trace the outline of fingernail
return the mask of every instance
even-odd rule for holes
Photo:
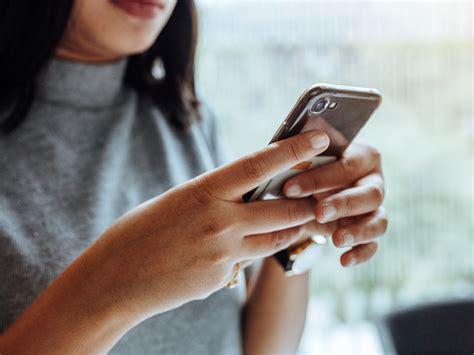
[[[319,150],[324,148],[328,146],[329,142],[329,139],[327,135],[322,133],[316,133],[315,135],[311,136],[310,141],[310,142],[314,149]]]
[[[323,215],[322,218],[323,221],[328,221],[332,219],[336,216],[336,212],[337,212],[335,207],[331,205],[323,205],[322,208]]]
[[[343,236],[343,245],[341,246],[348,247],[346,246],[351,246],[354,241],[354,236],[352,234],[348,233]]]
[[[292,184],[287,188],[286,195],[289,197],[298,197],[301,193],[302,190],[298,184]]]
[[[346,267],[350,267],[355,265],[357,262],[356,258],[352,256],[348,259],[348,264],[347,262]]]

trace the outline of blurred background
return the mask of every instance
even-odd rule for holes
[[[378,88],[383,95],[383,104],[357,138],[374,144],[382,152],[387,191],[385,203],[390,219],[389,230],[380,242],[378,254],[369,262],[351,269],[343,269],[339,264],[340,251],[329,242],[312,273],[312,297],[300,353],[381,353],[381,347],[373,321],[389,311],[434,300],[474,297],[473,156],[473,5],[471,1],[408,1],[402,2],[362,1],[218,1],[202,0],[197,2],[200,15],[200,43],[198,51],[198,88],[216,112],[222,129],[236,157],[256,150],[265,145],[305,88],[319,82]]]

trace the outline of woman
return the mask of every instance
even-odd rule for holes
[[[323,132],[311,131],[272,145],[222,167],[225,152],[208,109],[195,97],[193,67],[196,32],[195,8],[192,1],[136,0],[51,0],[45,3],[14,0],[1,2],[1,127],[4,133],[0,140],[0,354],[79,353],[244,354],[295,352],[303,328],[307,299],[308,273],[287,279],[271,255],[314,233],[332,236],[335,246],[351,248],[340,257],[343,267],[367,261],[376,252],[376,239],[385,232],[387,221],[382,207],[383,183],[379,155],[372,147],[353,144],[340,161],[300,175],[287,182],[283,191],[292,199],[241,203],[241,195],[281,171],[324,151],[329,139]],[[250,275],[247,289],[242,281],[232,290],[223,286],[238,282],[238,268],[263,259],[259,271]],[[162,62],[164,71],[153,76],[154,63]]]

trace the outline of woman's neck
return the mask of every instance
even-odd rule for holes
[[[61,59],[69,60],[73,61],[89,63],[104,63],[115,62],[123,58],[123,56],[110,54],[100,53],[94,53],[83,51],[81,51],[66,44],[60,46],[56,49],[55,56]]]

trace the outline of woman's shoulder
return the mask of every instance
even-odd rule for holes
[[[200,119],[197,124],[203,132],[208,142],[215,157],[217,164],[220,165],[230,161],[232,158],[231,150],[228,144],[226,143],[225,134],[222,124],[217,115],[213,107],[209,103],[206,98],[199,96],[200,108]]]
[[[204,143],[212,156],[216,166],[218,166],[230,161],[231,157],[230,150],[227,145],[224,138],[224,131],[222,127],[221,121],[212,106],[206,98],[200,95],[198,96],[199,108],[199,116],[194,119],[189,127],[185,128],[177,128],[166,116],[160,107],[159,107],[147,96],[143,95],[139,95],[138,110],[144,115],[151,119],[141,119],[142,123],[148,122],[148,124],[157,125],[157,130],[158,134],[166,134],[170,139],[170,135],[181,141],[181,143],[188,142],[191,144],[200,144]]]
[[[199,97],[199,111],[200,117],[195,121],[204,131],[210,140],[215,138],[213,137],[216,133],[216,124],[217,117],[215,111],[209,103],[206,98]]]

